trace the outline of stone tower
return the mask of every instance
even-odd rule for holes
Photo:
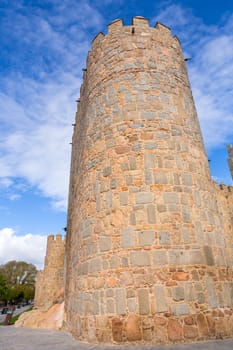
[[[73,137],[66,250],[66,285],[65,298],[66,326],[77,338],[94,342],[138,342],[161,343],[206,339],[211,337],[232,335],[232,249],[233,237],[231,217],[228,213],[227,237],[218,204],[215,186],[212,182],[182,51],[178,38],[171,35],[170,29],[160,23],[151,28],[145,18],[135,16],[131,26],[124,26],[120,19],[110,24],[106,35],[99,33],[93,42],[84,71]],[[228,199],[222,199],[222,208],[228,205]]]
[[[47,239],[46,258],[45,256],[44,270],[38,272],[37,275],[35,295],[35,307],[47,307],[51,305],[56,302],[63,295],[64,297],[64,260],[65,244],[65,240],[62,239],[62,235],[58,234],[59,235],[49,235]]]
[[[227,147],[228,153],[228,163],[230,171],[232,178],[233,180],[233,149],[232,145],[228,145]]]

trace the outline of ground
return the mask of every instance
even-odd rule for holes
[[[87,344],[75,340],[70,334],[60,331],[38,330],[22,328],[16,328],[13,326],[2,326],[0,329],[0,350],[33,350],[57,350],[107,350],[111,349],[114,350],[119,349],[124,350],[128,349],[129,350],[135,349],[135,346],[112,346]],[[183,344],[159,346],[136,346],[137,350],[210,350],[233,350],[233,339],[226,339],[224,340],[220,340],[196,343],[197,344]]]

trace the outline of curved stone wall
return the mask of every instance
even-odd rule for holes
[[[76,336],[84,340],[96,342],[139,342],[162,343],[204,339],[212,337],[232,335],[232,249],[226,246],[225,228],[218,204],[215,186],[212,182],[180,43],[177,37],[172,37],[170,29],[160,23],[154,28],[149,27],[147,19],[134,16],[132,26],[124,26],[120,19],[110,24],[106,35],[99,33],[93,42],[84,73],[73,136],[66,251],[66,327]],[[227,236],[232,235],[232,225]]]

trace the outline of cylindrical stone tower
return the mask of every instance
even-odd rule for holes
[[[165,25],[158,24],[153,28],[149,27],[147,19],[134,16],[132,26],[124,26],[120,19],[110,24],[106,35],[100,34],[94,39],[84,74],[73,137],[66,252],[66,327],[76,336],[84,340],[96,342],[139,342],[162,343],[204,339],[212,337],[232,335],[232,249],[226,246],[223,225],[217,204],[215,191],[210,174],[206,155],[181,48],[179,41]]]

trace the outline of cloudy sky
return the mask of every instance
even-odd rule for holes
[[[125,25],[130,25],[133,16],[140,15],[149,19],[151,26],[159,21],[171,27],[173,33],[179,36],[186,57],[193,58],[188,63],[188,69],[194,96],[208,154],[213,178],[220,182],[232,183],[227,164],[226,144],[233,143],[233,83],[233,2],[229,0],[222,1],[202,0],[165,1],[119,0],[0,0],[0,67],[1,71],[0,78],[0,264],[12,259],[29,261],[41,267],[44,259],[46,236],[51,233],[64,233],[63,229],[66,225],[66,215],[72,129],[76,108],[76,100],[79,96],[82,72],[93,37],[100,31],[106,33],[108,24],[116,18],[123,18]]]

